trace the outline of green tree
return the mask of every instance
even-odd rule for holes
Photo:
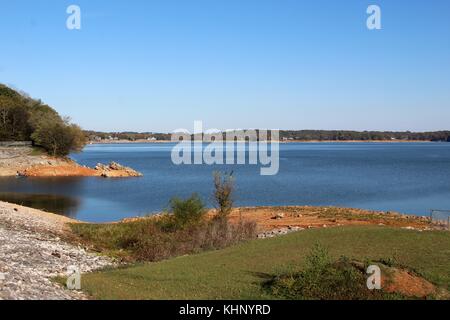
[[[36,144],[42,146],[50,154],[54,156],[65,156],[72,152],[77,152],[82,150],[86,143],[86,138],[80,127],[74,124],[71,124],[69,119],[63,119],[54,109],[38,100],[33,99],[23,93],[20,93],[6,86],[0,84],[0,140],[6,141],[10,140],[17,141],[31,140]]]
[[[64,122],[60,122],[43,121],[31,136],[35,143],[47,150],[48,153],[54,156],[66,156],[71,152],[77,152],[81,150],[84,145],[85,139],[81,130],[78,126],[65,124]]]
[[[31,131],[28,122],[29,118],[29,114],[26,107],[22,104],[17,99],[7,96],[0,96],[0,140],[11,140],[15,141],[20,140],[26,140],[29,136]]]

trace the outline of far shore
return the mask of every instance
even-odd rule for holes
[[[281,144],[298,143],[444,143],[446,142],[441,142],[418,140],[286,140],[288,141],[282,140],[284,141],[273,141]],[[164,140],[153,140],[140,139],[136,140],[110,140],[90,141],[88,145],[105,144],[138,144],[136,143],[145,144],[155,144],[174,143],[178,143],[178,141]],[[237,141],[242,143],[244,141]]]

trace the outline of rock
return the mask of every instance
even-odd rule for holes
[[[285,214],[283,213],[278,213],[273,217],[271,218],[274,220],[279,220],[284,218],[285,216]]]
[[[110,169],[113,170],[124,170],[127,169],[123,166],[115,162],[111,162],[109,166]]]
[[[396,217],[402,216],[400,213],[392,211],[385,212],[387,213],[385,214],[390,215]]]
[[[258,239],[274,238],[275,237],[285,235],[294,232],[296,232],[304,230],[305,229],[300,227],[294,226],[290,226],[286,228],[284,228],[276,229],[259,234],[257,236]]]
[[[297,226],[289,226],[288,229],[293,232],[300,231],[304,230],[305,229]]]
[[[123,166],[115,162],[111,162],[108,166],[98,163],[94,169],[100,172],[100,176],[105,178],[126,177],[140,177],[143,175],[131,168]]]

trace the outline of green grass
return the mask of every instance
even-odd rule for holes
[[[221,250],[208,252],[196,255],[179,257],[174,259],[85,275],[82,279],[82,288],[96,299],[268,299],[275,298],[261,285],[275,275],[303,264],[306,257],[314,245],[319,243],[326,248],[334,260],[345,254],[348,258],[363,261],[370,260],[374,261],[391,259],[417,273],[433,283],[450,290],[450,232],[420,232],[375,226],[369,227],[348,227],[310,230],[291,234],[279,238],[251,241]]]

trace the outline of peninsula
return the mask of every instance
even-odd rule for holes
[[[27,95],[0,84],[0,176],[52,177],[63,176],[135,177],[142,176],[142,174],[132,169],[113,162],[108,165],[99,164],[94,168],[89,168],[78,164],[67,156],[71,153],[82,151],[87,142],[87,138],[79,126],[70,122],[69,118],[63,118],[52,108],[41,101],[32,98]]]

